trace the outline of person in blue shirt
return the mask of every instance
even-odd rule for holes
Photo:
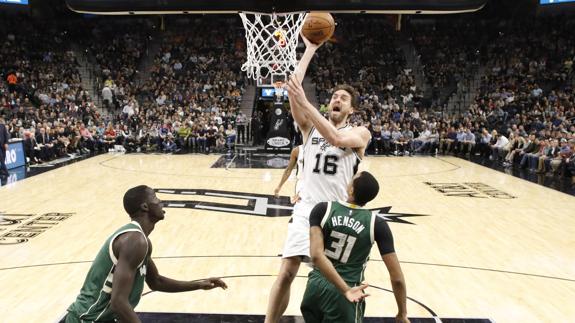
[[[461,142],[461,151],[462,155],[469,154],[469,156],[474,149],[476,141],[475,135],[469,127],[468,129],[466,129],[463,136],[462,135],[463,139]]]
[[[459,128],[457,132],[456,139],[454,147],[454,154],[458,154],[462,149],[462,144],[465,138],[465,132],[462,126],[461,128]]]

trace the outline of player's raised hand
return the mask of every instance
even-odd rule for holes
[[[369,285],[364,283],[358,286],[351,288],[345,292],[345,296],[350,302],[355,303],[362,301],[362,300],[367,297],[371,295],[369,294],[364,293],[364,291]]]
[[[306,46],[306,50],[308,48],[315,50],[316,50],[324,43],[317,44],[313,43],[304,36],[303,32],[300,32],[300,35]]]
[[[227,285],[225,282],[218,278],[210,278],[199,281],[199,288],[201,289],[208,290],[219,287],[223,289],[227,289]]]

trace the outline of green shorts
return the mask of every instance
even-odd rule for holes
[[[365,309],[365,301],[354,303],[348,301],[343,294],[338,291],[335,286],[322,276],[312,271],[309,276],[306,288],[300,309],[306,323],[325,322],[336,322],[343,323],[362,322]]]

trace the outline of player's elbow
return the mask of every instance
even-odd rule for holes
[[[323,254],[322,252],[311,251],[310,254],[311,262],[314,264],[318,264],[320,261]]]
[[[147,282],[147,284],[150,289],[150,290],[154,291],[158,291],[158,284],[155,282]]]
[[[161,277],[156,277],[158,278],[148,279],[146,282],[146,283],[151,290],[154,291],[161,291],[161,287],[162,285],[161,281]]]
[[[314,264],[318,263],[319,259],[319,257],[317,255],[311,254],[310,261],[311,259],[312,264]]]

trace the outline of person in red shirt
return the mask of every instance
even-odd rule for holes
[[[116,139],[117,134],[112,124],[110,123],[104,133],[104,139],[105,149],[106,151],[114,146]]]
[[[7,77],[6,80],[7,80],[9,93],[11,93],[15,92],[17,88],[17,84],[18,80],[17,76],[14,72],[10,72]]]

